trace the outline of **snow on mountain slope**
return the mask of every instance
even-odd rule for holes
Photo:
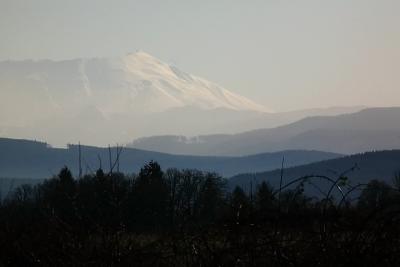
[[[137,52],[118,58],[100,58],[78,59],[60,61],[44,60],[6,61],[0,62],[0,132],[2,136],[40,139],[55,144],[64,144],[68,142],[86,141],[87,144],[104,145],[110,142],[127,142],[137,137],[158,134],[185,134],[208,133],[210,129],[224,122],[228,122],[240,117],[242,113],[247,117],[267,114],[268,109],[244,97],[229,91],[216,84],[184,72],[176,67],[167,64],[144,52]],[[214,110],[226,110],[229,114],[219,116],[215,115]],[[181,120],[174,118],[172,114],[178,113]],[[186,111],[191,111],[191,118],[186,115]]]
[[[0,79],[1,93],[4,104],[10,103],[9,98],[15,97],[15,93],[28,94],[30,102],[36,106],[40,103],[44,110],[37,110],[44,112],[61,112],[94,106],[105,114],[136,112],[144,113],[149,112],[160,112],[173,108],[192,106],[207,110],[218,108],[225,108],[234,110],[267,111],[266,108],[246,98],[233,93],[213,83],[186,73],[155,58],[143,52],[137,52],[118,59],[95,58],[91,59],[79,59],[64,61],[38,61],[4,62],[0,63]]]
[[[121,64],[120,68],[126,74],[125,79],[130,88],[132,100],[136,99],[140,100],[145,99],[148,101],[144,108],[151,109],[148,111],[162,111],[171,108],[190,106],[198,107],[204,109],[226,108],[236,110],[266,111],[266,108],[246,98],[233,93],[213,83],[206,80],[186,73],[175,67],[162,62],[146,53],[142,52],[136,52],[116,61]]]

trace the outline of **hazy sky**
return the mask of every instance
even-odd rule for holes
[[[186,71],[216,82],[233,91],[240,93],[277,111],[338,105],[362,105],[381,106],[400,105],[400,0],[281,0],[224,1],[212,0],[153,1],[81,0],[0,0],[0,60],[31,59],[67,59],[79,57],[118,56],[141,49]]]

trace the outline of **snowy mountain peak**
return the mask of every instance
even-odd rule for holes
[[[265,107],[230,91],[214,83],[190,74],[177,67],[165,63],[149,54],[141,51],[118,58],[90,58],[59,61],[47,60],[0,62],[0,132],[15,127],[24,127],[28,126],[38,131],[45,127],[36,127],[40,121],[44,125],[61,123],[60,128],[68,120],[83,127],[89,122],[107,126],[113,120],[126,121],[133,124],[142,121],[152,122],[149,116],[157,116],[161,113],[168,112],[185,112],[189,110],[196,110],[196,115],[191,114],[192,120],[198,118],[200,113],[214,114],[215,109],[224,110],[233,114],[237,111],[250,111],[260,113],[268,111]],[[140,131],[155,134],[143,126],[139,129],[127,131],[119,127],[131,139]],[[103,138],[108,139],[110,135],[104,133]],[[90,137],[95,133],[90,132]],[[166,126],[160,126],[162,130]],[[207,118],[206,124],[210,122]],[[62,136],[58,134],[53,136]]]
[[[264,106],[257,104],[250,100],[244,97],[229,91],[218,85],[193,75],[187,73],[174,66],[169,65],[154,57],[142,51],[129,54],[122,59],[122,69],[132,84],[139,80],[142,81],[142,87],[134,91],[138,94],[144,90],[148,94],[153,96],[152,100],[158,104],[145,105],[148,107],[152,107],[152,111],[162,111],[174,107],[194,106],[203,109],[207,109],[224,108],[236,110],[248,110],[253,111],[266,112],[267,110]]]
[[[11,96],[17,92],[32,94],[32,99],[37,99],[46,112],[53,109],[64,113],[69,109],[76,111],[91,106],[95,107],[104,114],[129,113],[163,112],[171,108],[179,108],[188,106],[206,110],[221,108],[242,111],[251,111],[264,112],[268,111],[265,107],[230,91],[214,83],[185,72],[175,66],[170,65],[142,51],[138,51],[117,59],[96,58],[61,61],[38,61],[0,62],[0,67],[2,71],[0,75],[0,84],[4,90],[9,90]],[[5,100],[5,105],[10,102]]]
[[[127,54],[124,58],[124,60],[128,61],[137,62],[158,64],[162,64],[162,62],[158,59],[151,55],[143,51],[139,50],[140,51],[135,51],[137,52]]]

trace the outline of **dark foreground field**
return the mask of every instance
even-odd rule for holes
[[[36,186],[22,186],[2,202],[0,209],[0,266],[350,266],[398,266],[400,262],[400,176],[395,174],[392,186],[377,180],[366,184],[351,184],[351,173],[344,173],[336,177],[316,176],[304,177],[274,189],[266,183],[252,186],[248,193],[236,187],[231,193],[226,191],[226,181],[215,174],[189,170],[180,171],[172,169],[163,172],[157,163],[151,162],[144,166],[137,176],[126,176],[120,173],[104,173],[101,169],[94,174],[74,179],[68,169],[64,168],[59,175]],[[320,189],[320,198],[309,198],[303,193],[306,186]],[[319,180],[331,185],[319,188]]]

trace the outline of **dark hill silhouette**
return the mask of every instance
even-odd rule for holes
[[[283,184],[287,183],[297,178],[310,175],[324,175],[332,177],[338,177],[341,173],[354,167],[357,167],[346,175],[352,185],[367,183],[374,179],[387,182],[388,184],[392,184],[395,173],[400,170],[400,150],[390,150],[386,151],[380,151],[357,154],[340,158],[317,162],[295,167],[284,168],[283,173]],[[277,169],[272,171],[242,174],[234,176],[229,180],[230,187],[240,186],[245,188],[249,188],[250,180],[254,185],[265,181],[269,182],[274,188],[279,188],[281,173],[281,169]]]
[[[119,168],[120,172],[130,173],[139,171],[141,166],[151,160],[156,160],[164,168],[172,168],[184,169],[189,168],[217,172],[226,177],[245,172],[271,170],[279,167],[283,156],[287,158],[289,167],[322,160],[336,158],[342,156],[339,154],[314,151],[285,151],[273,153],[267,153],[241,157],[223,157],[174,155],[128,148],[124,148],[121,154]],[[69,145],[66,149],[60,148],[53,148],[45,143],[41,142],[0,138],[0,177],[23,178],[47,178],[57,173],[59,169],[65,165],[69,167],[76,176],[78,173],[78,145]],[[105,171],[109,171],[109,153],[108,148],[104,148],[87,146],[81,146],[82,156],[82,167],[83,173],[93,173],[99,168],[100,162],[99,158],[101,159],[102,167]],[[113,162],[115,161],[117,152],[116,146],[111,148]]]

